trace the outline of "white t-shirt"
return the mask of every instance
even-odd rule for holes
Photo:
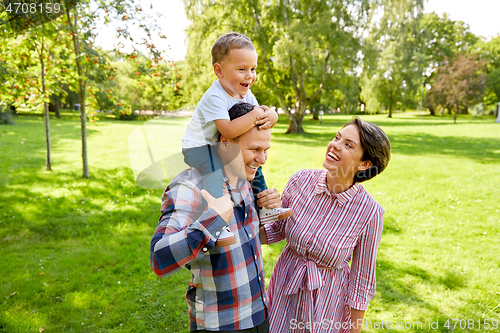
[[[205,93],[196,107],[189,123],[182,141],[182,148],[185,149],[200,147],[206,145],[214,145],[217,140],[218,130],[214,122],[215,120],[222,119],[230,120],[228,110],[235,104],[243,102],[249,103],[255,105],[259,104],[250,89],[243,99],[238,99],[234,98],[227,93],[217,79]]]

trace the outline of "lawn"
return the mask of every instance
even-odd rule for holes
[[[51,120],[53,172],[45,171],[44,120],[38,116],[16,116],[17,126],[0,126],[0,332],[38,332],[42,326],[46,332],[188,332],[188,319],[185,292],[190,276],[186,269],[162,280],[149,267],[149,243],[159,216],[161,190],[138,188],[134,179],[138,172],[137,161],[148,158],[129,149],[129,136],[141,129],[142,121],[130,122],[107,120],[88,127],[90,179],[82,179],[78,120],[71,116]],[[378,290],[365,317],[373,323],[422,323],[422,327],[408,325],[404,332],[471,332],[500,331],[500,328],[484,330],[484,320],[500,319],[500,192],[500,126],[490,117],[477,118],[461,116],[455,126],[449,117],[421,117],[398,113],[392,120],[383,115],[362,117],[381,126],[391,138],[392,160],[384,174],[364,184],[366,188],[385,209],[385,224],[377,265]],[[322,124],[306,119],[304,125],[307,135],[284,135],[288,123],[283,118],[274,130],[269,158],[264,170],[268,184],[281,191],[292,173],[303,168],[321,168],[326,146],[340,126],[351,118],[343,115],[326,115]],[[187,118],[176,118],[144,128],[156,128],[150,143],[155,160],[176,155]],[[267,281],[283,246],[283,243],[263,247]],[[363,332],[396,332],[402,329],[368,329]],[[428,325],[437,321],[439,329],[429,330]],[[470,320],[456,325],[452,318]],[[444,326],[448,318],[451,328]]]

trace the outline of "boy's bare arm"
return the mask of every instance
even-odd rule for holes
[[[258,108],[254,108],[252,111],[246,114],[231,121],[224,119],[219,119],[214,121],[216,126],[219,131],[224,137],[228,139],[232,139],[241,135],[245,133],[255,126],[255,122],[258,115],[262,113],[262,109]]]

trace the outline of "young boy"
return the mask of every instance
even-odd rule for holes
[[[219,37],[211,49],[213,69],[218,79],[212,85],[205,93],[196,107],[182,140],[182,148],[185,162],[199,171],[203,176],[203,187],[215,198],[222,198],[223,166],[216,152],[216,145],[219,131],[225,138],[232,139],[245,133],[255,126],[264,129],[270,128],[275,125],[278,119],[276,112],[270,110],[266,107],[256,108],[243,116],[230,121],[228,111],[233,105],[240,103],[259,104],[250,90],[256,79],[257,55],[254,45],[248,37],[242,34],[232,32]],[[270,209],[263,208],[258,210],[261,222],[269,222],[283,219],[292,215],[293,211],[284,208]],[[267,187],[260,167],[252,184],[255,197]],[[225,246],[236,242],[235,236],[227,229],[220,236],[216,245]]]

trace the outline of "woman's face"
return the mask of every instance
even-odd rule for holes
[[[323,163],[323,167],[328,170],[333,177],[352,181],[356,173],[360,170],[368,169],[373,164],[369,161],[361,161],[364,151],[360,143],[360,139],[358,127],[355,125],[348,125],[337,133],[334,139],[328,144],[325,159]]]

